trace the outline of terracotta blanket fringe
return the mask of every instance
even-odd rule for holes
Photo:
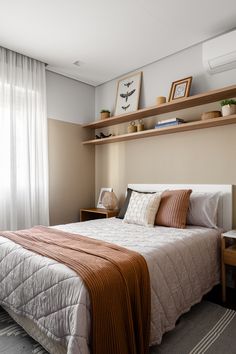
[[[67,233],[47,227],[38,226],[31,229],[14,232],[1,232],[2,236],[6,237],[27,249],[62,263],[78,273],[83,280],[90,294],[92,323],[91,332],[91,353],[96,354],[148,354],[150,326],[150,282],[148,269],[145,259],[138,253],[116,245],[75,234]]]

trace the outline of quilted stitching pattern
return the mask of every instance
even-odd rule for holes
[[[113,242],[141,253],[147,261],[151,280],[152,311],[150,344],[156,344],[160,343],[163,333],[173,328],[178,317],[185,312],[195,303],[199,302],[203,294],[209,291],[219,280],[219,264],[218,251],[219,231],[209,229],[192,227],[182,230],[161,227],[149,228],[131,224],[126,224],[115,218],[104,220],[96,220],[88,222],[57,226],[59,229]],[[35,254],[26,250],[10,241],[0,237],[0,303],[14,310],[17,314],[26,316],[34,321],[44,334],[50,338],[58,341],[66,348],[68,354],[89,354],[90,303],[88,293],[79,276],[67,267],[47,258]]]
[[[131,195],[130,201],[124,218],[124,222],[147,226],[153,226],[155,218],[161,199],[161,193],[150,194],[138,193],[133,191]]]

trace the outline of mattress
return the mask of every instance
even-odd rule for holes
[[[208,229],[200,227],[188,227],[182,230],[173,228],[157,227],[151,228],[130,224],[123,223],[120,219],[110,218],[57,226],[54,228],[114,243],[140,253],[146,260],[151,278],[151,328],[150,345],[159,344],[164,333],[174,328],[176,321],[181,314],[189,310],[192,305],[200,301],[203,295],[209,291],[220,280],[219,243],[220,230]],[[88,292],[80,277],[73,271],[64,265],[57,262],[24,249],[10,240],[0,236],[0,304],[14,316],[18,323],[22,326],[51,353],[84,354],[89,354],[90,322],[90,302]]]

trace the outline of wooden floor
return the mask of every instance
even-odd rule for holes
[[[211,292],[204,296],[203,300],[207,300],[220,305],[231,309],[236,310],[236,289],[228,288],[227,289],[226,297],[226,301],[224,304],[222,301],[222,294],[221,285],[218,285],[214,287]]]

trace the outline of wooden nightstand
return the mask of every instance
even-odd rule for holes
[[[108,218],[113,217],[118,215],[119,211],[120,210],[111,210],[100,208],[89,208],[85,209],[80,209],[80,221],[85,221],[102,218]]]
[[[236,241],[236,230],[232,230],[221,235],[221,253],[222,283],[222,299],[224,303],[226,300],[226,269],[225,265],[227,265],[236,266],[236,245],[234,241]],[[226,241],[227,237],[232,243],[228,246],[226,245]]]

